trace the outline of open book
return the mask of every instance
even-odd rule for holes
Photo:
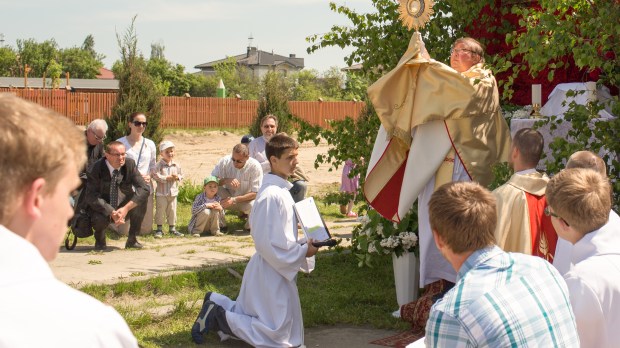
[[[294,210],[298,220],[307,238],[311,238],[317,242],[321,242],[329,240],[331,236],[326,225],[323,220],[312,197],[309,197],[294,204]],[[314,243],[316,247],[316,243]]]

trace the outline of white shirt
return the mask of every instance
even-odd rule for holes
[[[127,157],[132,159],[136,162],[138,170],[141,175],[145,175],[150,174],[155,171],[156,163],[156,147],[153,141],[149,139],[143,137],[144,141],[144,147],[142,147],[142,141],[139,142],[140,146],[136,152],[129,143],[127,136],[125,136],[117,140],[125,145]],[[141,156],[140,153],[140,149],[142,148]]]
[[[564,275],[569,291],[571,302],[577,323],[577,327],[582,347],[617,347],[620,343],[620,217],[612,209],[608,222],[601,228],[585,235],[582,239],[575,243],[570,251],[570,260],[573,265],[571,270]]]
[[[303,240],[298,240],[297,229],[293,208],[294,201],[288,191],[293,184],[273,174],[267,174],[259,191],[250,216],[251,232],[257,251],[251,258],[245,270],[240,292],[236,302],[228,304],[221,303],[222,298],[214,294],[211,299],[228,309],[226,319],[233,333],[238,337],[256,347],[296,347],[303,345],[303,324],[301,308],[296,282],[296,277],[300,269],[307,271],[314,267],[314,257],[306,258],[307,246]]]
[[[106,305],[86,294],[72,288],[56,279],[47,263],[36,248],[29,242],[0,225],[0,347],[108,347],[138,347],[137,342],[123,318],[111,307]]]
[[[218,177],[219,179],[230,178],[235,178],[240,182],[240,186],[236,190],[226,185],[223,185],[231,191],[232,196],[236,196],[243,195],[250,192],[258,192],[262,182],[263,174],[260,164],[254,159],[250,157],[246,162],[243,168],[239,169],[235,168],[230,154],[221,159],[213,170],[211,175]]]
[[[266,143],[264,136],[253,139],[248,146],[250,158],[251,157],[255,159],[260,163],[264,174],[270,173],[271,169],[270,164],[267,158],[265,153]]]

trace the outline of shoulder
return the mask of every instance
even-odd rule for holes
[[[152,139],[145,138],[145,144],[150,147],[154,149],[156,149],[156,145],[155,145],[154,141],[150,140]]]
[[[255,159],[251,157],[250,157],[247,162],[247,165],[251,168],[256,170],[260,170],[262,174],[262,168],[259,162]]]

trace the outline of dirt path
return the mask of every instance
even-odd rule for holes
[[[242,135],[220,131],[210,131],[202,133],[179,131],[165,136],[165,140],[171,140],[176,146],[177,158],[183,170],[186,179],[198,184],[205,176],[209,175],[220,158],[231,153],[234,146],[239,143]],[[316,146],[311,142],[305,142],[300,145],[299,158],[300,165],[310,178],[309,186],[311,192],[326,185],[333,184],[339,185],[341,172],[340,168],[330,172],[329,165],[325,164],[315,170],[314,163],[317,155],[327,153],[329,147],[324,142]]]

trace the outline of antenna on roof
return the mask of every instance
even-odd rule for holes
[[[248,47],[252,47],[253,42],[254,38],[251,32],[250,35],[248,38]]]

